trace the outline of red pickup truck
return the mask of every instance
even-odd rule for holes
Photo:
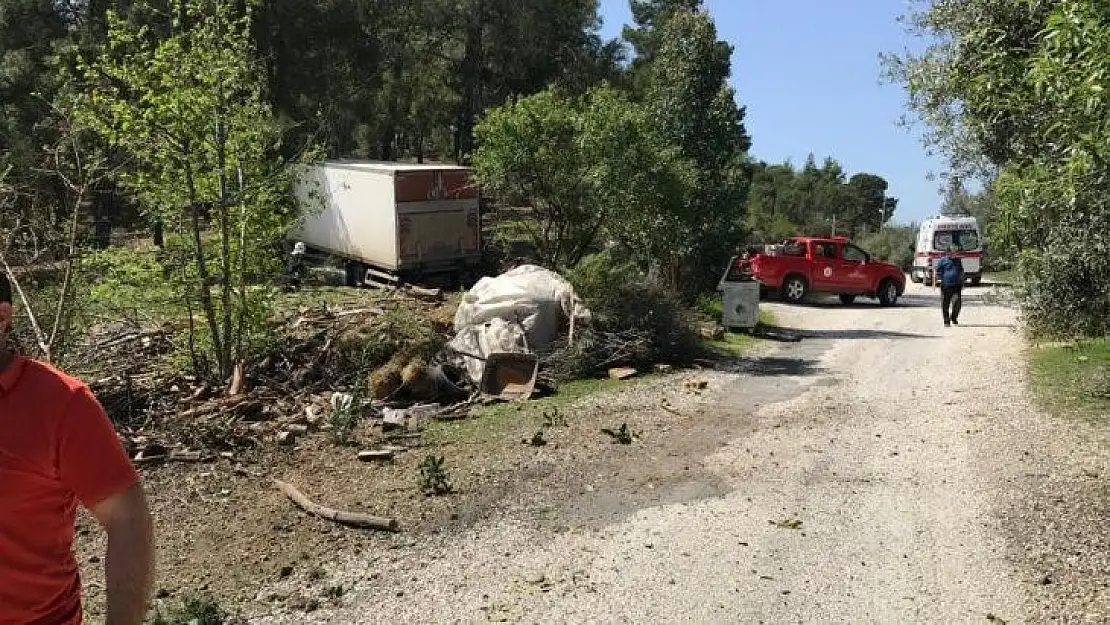
[[[874,260],[867,252],[840,237],[828,238],[797,237],[785,240],[781,245],[773,246],[746,259],[747,271],[766,291],[777,292],[787,302],[798,303],[814,292],[837,294],[844,304],[852,304],[858,296],[876,297],[883,306],[893,306],[904,292],[906,284],[905,274],[898,266]]]

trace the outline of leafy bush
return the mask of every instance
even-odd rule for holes
[[[1023,313],[1029,329],[1034,335],[1051,337],[1102,336],[1110,335],[1110,224],[1102,217],[1072,217],[1052,229],[1042,251],[1029,251],[1021,259]]]
[[[914,254],[913,250],[917,233],[912,227],[904,226],[895,226],[891,227],[885,227],[875,232],[865,235],[858,240],[858,244],[875,258],[898,266],[904,270],[909,270],[912,266]]]
[[[698,356],[700,347],[693,314],[676,295],[660,285],[649,280],[635,264],[616,259],[611,252],[603,252],[586,258],[567,276],[593,314],[592,325],[577,336],[574,345],[558,354],[554,361],[557,374],[564,378],[588,376],[617,365],[647,367],[660,362],[684,365]]]

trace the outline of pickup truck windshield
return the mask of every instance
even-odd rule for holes
[[[974,230],[969,229],[965,230],[953,230],[936,232],[934,239],[934,249],[940,251],[946,250],[951,245],[955,245],[958,251],[972,251],[978,249],[979,243],[979,238],[978,233]]]

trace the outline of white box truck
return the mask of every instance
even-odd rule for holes
[[[481,232],[479,196],[469,168],[442,164],[412,164],[359,161],[330,161],[306,168],[295,184],[295,192],[302,211],[301,219],[291,234],[293,240],[304,242],[309,249],[346,260],[347,283],[353,287],[369,283],[422,281],[429,276],[447,274],[466,280],[479,269],[481,262]]]
[[[955,256],[961,260],[966,276],[973,286],[979,286],[982,276],[982,241],[977,220],[969,216],[951,216],[941,215],[923,221],[918,234],[910,279],[918,283],[931,283],[936,264],[950,246],[956,248]]]

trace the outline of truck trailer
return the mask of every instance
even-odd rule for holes
[[[446,276],[465,281],[480,270],[482,249],[479,195],[469,168],[442,164],[415,164],[362,161],[329,161],[306,168],[293,185],[302,217],[292,233],[293,239],[304,243],[311,251],[340,258],[345,262],[347,282],[350,286],[415,282]]]

